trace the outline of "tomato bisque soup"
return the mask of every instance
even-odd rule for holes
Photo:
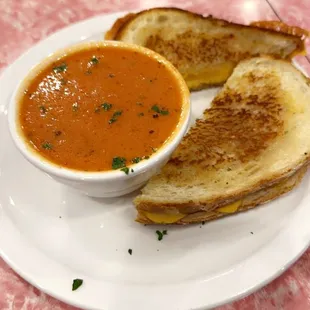
[[[94,172],[121,169],[127,174],[134,170],[128,166],[147,159],[165,144],[177,128],[182,111],[182,93],[180,84],[172,66],[159,58],[138,49],[103,44],[101,45],[90,45],[86,48],[74,50],[47,64],[25,83],[24,91],[18,102],[18,115],[21,132],[23,137],[31,148],[49,161],[59,166],[74,170]]]

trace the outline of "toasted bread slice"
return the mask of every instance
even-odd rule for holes
[[[307,165],[301,168],[291,176],[276,184],[269,187],[250,194],[228,205],[224,206],[208,211],[199,211],[191,213],[159,213],[140,210],[135,221],[145,224],[186,224],[209,221],[241,212],[243,212],[270,201],[288,192],[299,184],[307,170]]]
[[[309,80],[289,62],[281,60],[276,60],[266,57],[261,57],[242,61],[234,70],[232,75],[213,101],[211,108],[206,110],[203,119],[197,120],[196,125],[192,127],[160,174],[152,178],[134,202],[139,213],[179,214],[181,216],[198,212],[209,212],[237,201],[250,194],[269,187],[288,178],[306,164],[310,158],[310,85]]]
[[[190,89],[199,89],[207,86],[221,84],[225,82],[238,62],[246,58],[263,55],[270,55],[276,58],[289,59],[295,55],[304,52],[304,39],[309,33],[301,28],[288,26],[279,22],[262,22],[247,26],[239,25],[211,17],[207,17],[178,9],[172,8],[155,8],[137,13],[131,13],[116,21],[113,26],[105,35],[105,39],[123,41],[140,45],[147,47],[161,54],[174,64],[183,76]]]

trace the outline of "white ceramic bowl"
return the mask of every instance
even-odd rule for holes
[[[115,197],[123,195],[133,191],[141,186],[163,166],[168,160],[172,153],[180,142],[188,127],[190,116],[190,106],[189,91],[185,82],[180,74],[170,62],[158,54],[148,49],[139,46],[113,41],[102,41],[100,42],[93,42],[81,43],[58,51],[49,56],[38,65],[34,67],[21,83],[17,87],[11,99],[9,106],[9,114],[8,121],[11,135],[17,147],[27,160],[35,166],[59,182],[72,187],[92,197]],[[65,54],[70,54],[94,46],[98,47],[111,46],[118,48],[128,48],[136,51],[140,53],[145,53],[157,59],[169,69],[177,79],[180,90],[182,94],[182,112],[177,127],[168,140],[162,147],[147,160],[144,160],[137,164],[133,165],[134,172],[127,175],[123,172],[119,170],[115,170],[98,172],[87,172],[70,169],[59,166],[49,161],[34,151],[25,140],[21,132],[18,121],[19,99],[23,94],[25,88],[25,84],[31,80],[42,69]]]

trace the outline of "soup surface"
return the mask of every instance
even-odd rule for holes
[[[34,78],[30,80],[19,103],[19,121],[23,135],[33,149],[52,162],[58,165],[73,169],[85,171],[101,171],[122,168],[127,174],[129,169],[124,167],[148,158],[162,146],[175,129],[180,118],[181,108],[181,92],[178,86],[176,78],[161,62],[145,54],[124,48],[105,46],[78,51],[63,57],[43,70]]]

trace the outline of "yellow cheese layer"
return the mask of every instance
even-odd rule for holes
[[[237,201],[233,203],[216,209],[217,212],[224,213],[235,213],[241,205],[242,201],[240,200],[238,201]]]
[[[143,212],[143,214],[153,222],[159,224],[171,224],[176,222],[186,216],[186,214],[173,214],[159,213]]]
[[[216,65],[211,65],[207,68],[206,68],[201,72],[197,73],[193,73],[183,74],[183,76],[187,84],[190,89],[195,89],[200,87],[203,85],[213,85],[220,84],[224,83],[231,74],[235,66],[235,63],[231,62],[225,62],[227,63],[223,63]]]
[[[187,214],[183,214],[181,213],[177,214],[157,213],[145,212],[144,210],[143,214],[154,223],[161,224],[170,224],[174,223],[187,216]],[[241,205],[242,201],[240,200],[230,204],[216,209],[215,211],[216,211],[220,213],[235,213]],[[208,213],[207,211],[206,214]]]

